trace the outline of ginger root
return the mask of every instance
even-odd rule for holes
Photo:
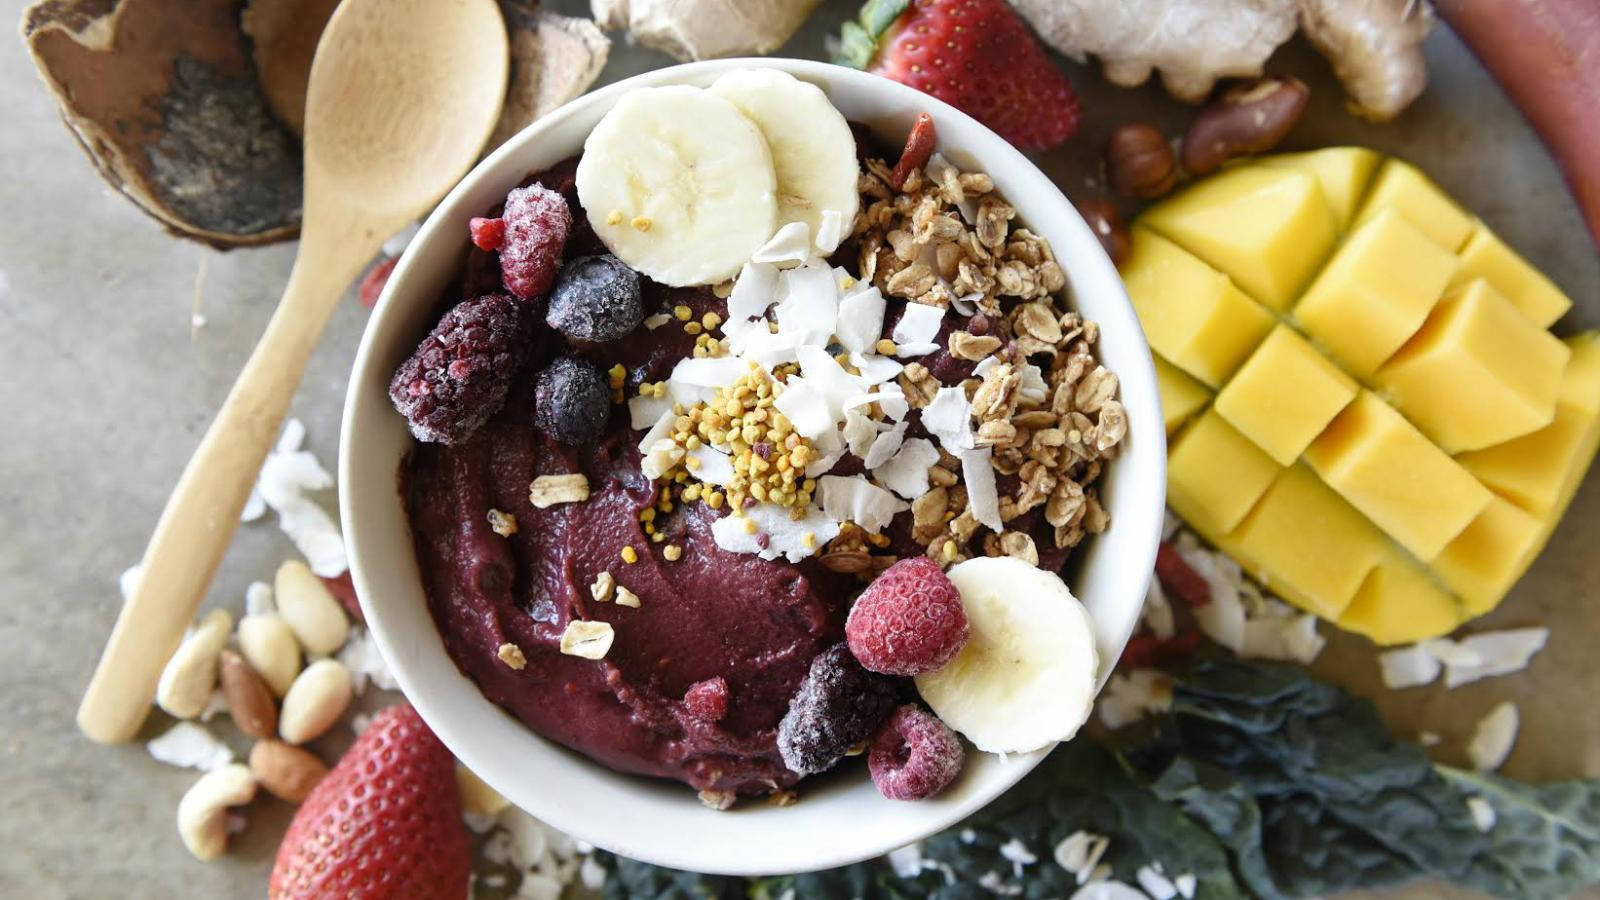
[[[682,62],[728,56],[768,54],[783,45],[815,7],[819,0],[592,0],[593,19],[607,30],[626,30],[635,42],[662,51]]]
[[[1141,85],[1157,70],[1169,94],[1191,103],[1205,99],[1219,78],[1259,76],[1266,60],[1300,28],[1331,64],[1352,100],[1352,112],[1379,122],[1396,116],[1426,85],[1425,65],[1420,46],[1433,21],[1423,0],[1012,0],[1014,4],[1045,41],[1061,53],[1081,61],[1088,55],[1099,57],[1107,80],[1126,87]]]

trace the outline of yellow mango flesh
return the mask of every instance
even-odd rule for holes
[[[1238,524],[1267,490],[1282,469],[1249,440],[1233,428],[1212,409],[1198,418],[1170,448],[1168,462],[1168,502],[1175,511],[1204,534],[1226,534]]]
[[[1545,276],[1508,247],[1483,224],[1479,222],[1459,255],[1460,263],[1453,287],[1482,277],[1503,294],[1537,327],[1546,328],[1562,317],[1571,306],[1571,300]]]
[[[1569,338],[1565,341],[1571,353],[1561,384],[1559,402],[1571,406],[1592,416],[1600,415],[1600,331],[1590,331]]]
[[[1241,563],[1252,569],[1268,588],[1299,607],[1336,622],[1369,573],[1389,551],[1386,539],[1369,521],[1304,466],[1298,465],[1283,470],[1253,509],[1226,539],[1225,547],[1236,549]]]
[[[1132,228],[1129,254],[1121,269],[1125,285],[1151,347],[1170,362],[1212,388],[1225,382],[1269,331],[1275,321],[1270,313],[1234,287],[1228,279],[1177,245],[1145,229]]]
[[[1156,355],[1153,359],[1159,396],[1163,409],[1166,434],[1169,438],[1210,402],[1211,392],[1201,383]]]
[[[1467,616],[1478,616],[1493,609],[1527,568],[1543,543],[1543,525],[1540,520],[1506,500],[1495,496],[1474,521],[1431,562],[1431,567],[1441,580],[1459,595]]]
[[[1337,621],[1341,627],[1366,636],[1380,646],[1410,643],[1448,633],[1462,621],[1461,605],[1456,598],[1436,584],[1427,571],[1408,559],[1397,556],[1380,562],[1370,573],[1353,599]]]
[[[1245,166],[1227,170],[1204,180],[1147,212],[1141,222],[1183,247],[1224,274],[1250,296],[1276,311],[1286,310],[1330,252],[1337,236],[1337,222],[1316,178],[1298,170]]]
[[[1352,374],[1365,380],[1421,328],[1455,271],[1455,259],[1395,211],[1384,210],[1358,227],[1320,274],[1294,310],[1294,317],[1307,333],[1322,344]]]
[[[1268,167],[1297,169],[1316,178],[1341,230],[1348,229],[1372,178],[1382,160],[1381,154],[1364,147],[1333,147],[1314,151],[1270,156],[1261,159],[1260,164]]]
[[[1217,396],[1215,408],[1226,419],[1281,465],[1291,465],[1344,407],[1355,397],[1359,386],[1313,348],[1290,327],[1280,323]]]
[[[1480,278],[1452,291],[1440,302],[1420,331],[1377,372],[1374,379],[1394,405],[1446,452],[1456,453],[1495,445],[1542,428],[1553,420],[1558,390],[1571,351],[1560,340],[1531,322],[1501,294]]]
[[[1421,560],[1431,560],[1475,518],[1489,502],[1491,494],[1460,465],[1432,443],[1418,429],[1372,392],[1363,391],[1306,450],[1305,459],[1322,479],[1408,551]]]
[[[1441,248],[1451,253],[1460,251],[1474,227],[1473,219],[1430,179],[1415,167],[1399,159],[1391,158],[1384,163],[1356,219],[1358,226],[1385,211],[1396,211],[1425,234]]]

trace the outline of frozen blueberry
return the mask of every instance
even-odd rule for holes
[[[851,655],[847,646],[841,643],[821,653],[813,660],[807,676],[790,703],[789,709],[779,725],[777,742],[784,764],[797,774],[806,775],[826,770],[871,736],[874,730],[894,709],[896,702],[896,685],[893,679],[867,671]]]
[[[607,376],[595,363],[574,357],[560,357],[551,362],[537,377],[535,388],[535,421],[538,428],[557,441],[571,445],[588,443],[599,437],[605,429],[610,413],[611,393]]]
[[[629,334],[639,326],[643,318],[639,274],[611,254],[575,258],[564,266],[550,295],[546,323],[571,338],[596,342],[616,340]]]
[[[503,406],[514,373],[521,364],[532,336],[523,305],[505,294],[487,294],[459,304],[449,311],[394,374],[388,391],[395,408],[406,417],[417,440],[454,445],[467,439]]]

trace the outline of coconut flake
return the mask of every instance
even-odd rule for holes
[[[1389,689],[1396,690],[1429,684],[1437,678],[1443,666],[1438,658],[1419,645],[1414,645],[1381,652],[1378,658],[1383,683]]]
[[[1483,659],[1475,650],[1458,643],[1448,638],[1436,638],[1419,642],[1417,646],[1429,653],[1445,665],[1466,668],[1476,667],[1483,664]]]
[[[1150,900],[1145,893],[1127,884],[1107,879],[1093,881],[1079,888],[1069,900]]]
[[[843,214],[840,210],[828,209],[823,209],[820,213],[815,239],[815,246],[818,253],[823,256],[831,255],[837,248],[843,239],[844,219]]]
[[[1479,771],[1488,772],[1498,770],[1509,755],[1515,743],[1519,727],[1518,707],[1510,701],[1502,701],[1479,722],[1467,747],[1467,754],[1474,768]]]
[[[751,262],[771,264],[781,267],[796,266],[806,261],[811,255],[810,225],[802,221],[795,221],[786,224],[777,230],[767,243],[753,253],[750,258]]]
[[[827,473],[844,455],[847,449],[838,429],[828,429],[813,442],[813,447],[821,455],[806,466],[805,473],[807,477],[814,478]]]
[[[940,457],[938,449],[927,439],[913,438],[902,442],[897,453],[887,461],[872,469],[873,476],[883,485],[897,495],[908,500],[914,499],[928,492],[930,488],[928,472]]]
[[[896,384],[885,384],[880,390],[868,393],[856,394],[844,402],[842,409],[847,412],[852,409],[861,408],[877,403],[887,418],[896,421],[903,420],[909,411],[909,404],[901,388]]]
[[[1475,655],[1480,661],[1474,665],[1462,665],[1446,662],[1446,687],[1451,689],[1482,678],[1499,676],[1521,671],[1546,644],[1550,632],[1546,627],[1531,627],[1473,634],[1458,642],[1459,647]]]
[[[398,690],[398,685],[370,632],[358,626],[352,626],[349,639],[336,655],[337,659],[350,673],[353,691],[358,695],[362,694],[369,679],[375,687],[384,690]]]
[[[832,270],[825,263],[813,262],[801,267],[781,272],[779,278],[779,293],[783,298],[775,310],[780,338],[796,347],[814,346],[820,347],[828,343],[837,328],[838,306],[838,288]]]
[[[142,565],[136,564],[125,569],[118,578],[118,586],[120,594],[124,601],[130,598],[136,589],[142,575]]]
[[[665,313],[657,313],[646,317],[642,323],[646,330],[653,331],[668,323],[672,320],[672,315]]]
[[[823,432],[835,429],[836,420],[831,412],[826,396],[806,378],[792,375],[774,401],[773,406],[788,419],[797,433],[808,439],[817,439]]]
[[[1035,365],[1029,364],[1020,368],[1019,397],[1023,400],[1042,404],[1048,398],[1049,387],[1040,368]]]
[[[901,448],[909,423],[902,421],[891,430],[880,433],[873,441],[867,453],[862,456],[865,468],[874,469],[894,457]]]
[[[845,404],[852,398],[862,393],[865,388],[860,379],[847,373],[823,347],[810,345],[797,348],[797,358],[807,381],[819,390],[827,400],[830,412],[836,422],[843,417]]]
[[[1141,612],[1141,624],[1153,633],[1158,640],[1166,641],[1176,634],[1175,616],[1171,605],[1158,579],[1152,578],[1149,583],[1145,600]]]
[[[674,384],[714,390],[727,387],[750,371],[749,362],[734,357],[696,358],[691,357],[678,361],[669,377],[669,387]]]
[[[888,382],[898,376],[904,369],[903,365],[891,358],[878,355],[852,352],[849,356],[850,363],[858,370],[860,379],[869,387]]]
[[[971,406],[963,387],[941,387],[933,399],[922,411],[921,419],[923,425],[930,434],[937,438],[945,450],[958,457],[976,445],[971,426]]]
[[[197,769],[208,772],[232,762],[234,758],[232,751],[208,730],[191,722],[181,721],[176,723],[146,745],[151,756],[158,761],[172,766]]]
[[[1147,896],[1152,900],[1173,900],[1179,893],[1172,881],[1165,876],[1158,863],[1142,866],[1136,872],[1136,879]]]
[[[640,394],[629,399],[630,427],[635,430],[645,430],[661,419],[663,415],[671,413],[673,408],[674,400],[667,396],[648,396]]]
[[[1012,863],[1013,869],[1013,877],[1019,879],[1023,878],[1023,871],[1025,867],[1037,863],[1038,857],[1018,838],[1013,836],[1012,838],[997,848],[1000,855]]]
[[[881,334],[886,306],[886,302],[878,288],[869,285],[865,289],[846,297],[839,302],[836,326],[836,336],[840,344],[849,351],[866,354],[871,352]]]
[[[695,449],[686,452],[686,464],[692,477],[703,483],[719,486],[727,485],[734,478],[734,469],[729,454],[706,445],[702,444]],[[696,464],[689,464],[687,460],[696,460]]]
[[[990,370],[1001,363],[998,356],[991,355],[979,361],[974,367],[972,371],[972,377],[981,378]]]
[[[260,518],[265,512],[267,507],[264,499],[258,490],[253,488],[240,515],[240,522],[251,522]]]
[[[675,414],[669,409],[658,418],[656,422],[641,439],[638,445],[639,452],[647,454],[651,453],[660,441],[672,443],[669,439],[673,431],[676,418]]]
[[[944,316],[944,310],[938,307],[910,301],[906,306],[890,337],[898,347],[896,355],[902,358],[925,355],[940,349],[935,340]]]
[[[1179,542],[1177,548],[1180,555],[1207,582],[1212,598],[1210,602],[1194,610],[1193,614],[1202,631],[1218,643],[1237,653],[1241,653],[1245,640],[1246,611],[1240,596],[1239,581],[1224,570],[1219,555],[1208,552],[1191,539]]]
[[[1440,745],[1443,740],[1442,736],[1435,732],[1423,730],[1419,732],[1417,736],[1417,743],[1423,747],[1434,747]]]
[[[841,433],[850,452],[859,457],[865,457],[871,446],[885,428],[858,409],[846,410],[844,424]]]
[[[913,843],[889,852],[886,858],[892,869],[898,877],[905,879],[918,877],[922,870],[922,856],[920,850],[920,843]]]
[[[769,561],[782,556],[793,564],[811,555],[839,533],[839,520],[814,506],[808,506],[802,519],[792,520],[789,508],[770,503],[760,503],[744,510],[744,516],[728,515],[715,521],[712,526],[713,538],[718,546],[731,552],[753,554]],[[747,522],[755,522],[755,531],[748,530]]]
[[[275,613],[277,609],[274,598],[272,586],[263,581],[253,581],[247,587],[245,593],[245,605],[246,615],[262,615]]]
[[[1109,680],[1096,705],[1096,709],[1101,722],[1108,728],[1117,729],[1141,720],[1152,714],[1163,713],[1170,710],[1173,698],[1173,683],[1171,677],[1156,669],[1139,668],[1117,673]]]
[[[890,522],[896,514],[910,507],[888,491],[874,485],[859,475],[849,477],[826,475],[819,479],[818,496],[824,511],[831,518],[840,521],[851,521],[869,533],[877,533]]]
[[[1475,827],[1482,833],[1488,833],[1494,828],[1497,818],[1496,812],[1492,804],[1481,796],[1469,796],[1465,801]]]
[[[727,299],[728,316],[729,322],[744,322],[764,315],[773,302],[777,291],[778,270],[770,264],[747,262],[741,270]]]
[[[968,509],[977,520],[998,535],[1005,529],[1000,513],[996,477],[991,461],[992,447],[965,450],[960,456],[963,476],[968,496]]]

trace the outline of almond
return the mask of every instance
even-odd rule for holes
[[[272,737],[277,727],[278,711],[273,693],[262,677],[237,653],[231,650],[223,650],[220,655],[220,675],[221,687],[229,712],[235,723],[245,734],[258,739]]]
[[[310,752],[278,740],[266,739],[257,742],[251,749],[248,762],[251,772],[262,787],[275,796],[290,803],[300,803],[330,770],[317,756]]]

